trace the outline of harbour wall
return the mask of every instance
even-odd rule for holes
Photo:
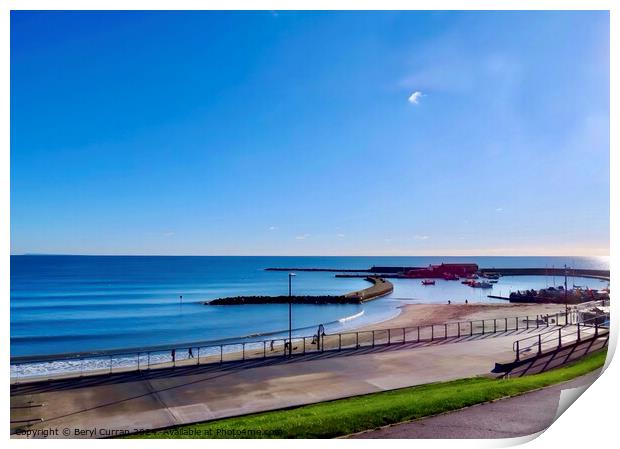
[[[529,275],[556,276],[564,276],[565,272],[569,276],[589,277],[606,280],[610,280],[610,270],[583,269],[545,268],[493,268],[480,268],[478,272],[492,272],[507,276]],[[399,274],[411,270],[418,269],[421,267],[395,267],[373,266],[367,269],[351,269],[321,268],[280,268],[274,267],[265,269],[269,271],[296,271],[300,272],[307,271],[316,271],[346,273],[357,273],[359,275],[350,277],[361,277],[370,273],[378,277],[400,277]],[[336,275],[339,277],[349,277],[349,276]]]

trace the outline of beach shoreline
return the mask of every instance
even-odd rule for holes
[[[518,316],[554,314],[564,311],[564,305],[554,304],[516,304],[512,303],[500,304],[477,303],[461,304],[406,304],[396,307],[400,311],[396,316],[370,324],[364,324],[349,328],[344,332],[360,332],[381,329],[423,326],[434,324],[442,324],[449,322],[502,318],[509,316]]]
[[[460,322],[513,318],[536,317],[564,312],[564,306],[555,304],[500,304],[471,303],[467,304],[406,304],[396,307],[401,312],[395,316],[382,321],[351,327],[345,330],[325,333],[324,344],[331,349],[361,344],[367,344],[377,336],[379,342],[389,334],[388,330],[399,331],[413,339],[416,328],[424,328],[433,325],[455,325]],[[197,353],[201,363],[216,363],[222,360],[228,361],[284,355],[286,338],[280,337],[272,340],[269,351],[266,344],[247,343],[230,344],[231,349],[220,353],[201,354]],[[188,366],[200,362],[195,358],[190,358],[187,354],[179,353],[176,364],[169,360],[150,361],[151,368],[165,368],[175,366]],[[65,378],[75,376],[74,369],[66,367],[54,373],[36,373],[29,381],[55,378]],[[135,368],[121,364],[109,369],[89,369],[91,374],[117,373],[134,370]],[[298,355],[302,349],[306,353],[306,340],[313,336],[293,336],[293,352]],[[313,352],[320,348],[311,345],[307,349]]]

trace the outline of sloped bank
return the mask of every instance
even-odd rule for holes
[[[387,295],[393,291],[393,283],[379,277],[369,276],[364,279],[374,284],[372,286],[365,289],[348,293],[344,295],[299,295],[290,297],[285,295],[275,296],[242,296],[218,298],[213,300],[204,302],[205,305],[233,305],[256,304],[288,304],[290,301],[297,304],[357,304],[365,302]]]

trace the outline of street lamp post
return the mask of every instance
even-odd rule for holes
[[[289,297],[289,333],[289,338],[288,342],[289,350],[289,356],[293,355],[292,354],[292,286],[291,282],[292,278],[293,277],[297,275],[294,273],[289,273],[288,275]]]
[[[567,266],[565,263],[564,268],[565,279],[564,282],[564,289],[565,309],[565,324],[568,324],[568,301],[567,280]]]

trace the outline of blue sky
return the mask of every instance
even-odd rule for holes
[[[609,250],[609,18],[607,12],[450,12],[318,13],[268,12],[131,13],[12,12],[11,19],[11,253],[129,254],[386,255],[536,254],[605,255]]]

